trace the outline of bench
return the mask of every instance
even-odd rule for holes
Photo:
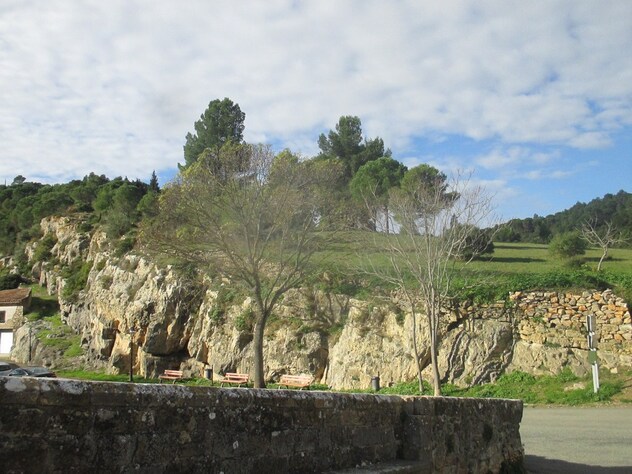
[[[166,369],[163,374],[159,376],[160,382],[162,382],[162,380],[172,380],[175,385],[176,380],[180,380],[184,378],[183,376],[183,372],[179,370],[174,370]]]
[[[220,387],[223,387],[223,384],[226,383],[235,385],[239,386],[246,385],[249,381],[249,374],[231,373],[226,373],[223,378],[220,382]]]
[[[295,387],[301,389],[309,387],[313,381],[313,377],[309,375],[282,375],[279,382],[279,386],[284,386],[288,388]]]

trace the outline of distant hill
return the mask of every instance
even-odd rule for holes
[[[535,215],[531,218],[521,219],[514,219],[508,222],[500,229],[495,240],[506,242],[519,242],[548,243],[554,235],[579,229],[584,222],[591,220],[596,223],[597,228],[601,228],[606,222],[611,222],[619,229],[632,234],[632,194],[622,190],[615,194],[607,194],[602,198],[597,198],[587,203],[577,203],[569,209],[544,217]]]

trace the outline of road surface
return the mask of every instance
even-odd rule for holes
[[[632,474],[632,405],[611,407],[525,407],[520,430],[522,441],[525,448],[525,464],[528,472],[534,474],[572,473],[577,474],[587,473],[594,474]]]

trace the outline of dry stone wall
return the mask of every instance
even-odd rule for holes
[[[602,366],[616,371],[621,366],[632,367],[632,320],[627,303],[610,290],[603,291],[584,291],[580,293],[538,292],[516,292],[510,296],[521,316],[518,329],[521,341],[532,346],[566,350],[571,357],[579,353],[585,360],[588,347],[586,321],[587,316],[594,315],[596,319],[596,336],[598,353]]]
[[[0,472],[36,472],[241,473],[302,473],[319,472],[406,460],[411,472],[427,473],[460,472],[479,473],[522,472],[523,452],[519,432],[522,410],[521,401],[389,396],[277,390],[234,389],[137,384],[105,383],[49,379],[0,377],[0,443],[3,447],[0,459]]]

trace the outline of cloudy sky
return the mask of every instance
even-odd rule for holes
[[[428,162],[449,174],[457,170],[468,171],[494,195],[503,218],[550,214],[621,189],[632,192],[632,0],[449,1],[395,0],[242,1],[100,0],[0,0],[0,182],[9,184],[18,173],[33,181],[54,183],[82,177],[90,172],[148,180],[154,169],[163,183],[171,178],[183,156],[184,137],[212,99],[229,97],[246,113],[245,137],[248,141],[271,143],[276,149],[289,148],[308,157],[316,154],[318,135],[334,127],[340,115],[360,116],[366,137],[381,136],[396,158],[409,166]]]

